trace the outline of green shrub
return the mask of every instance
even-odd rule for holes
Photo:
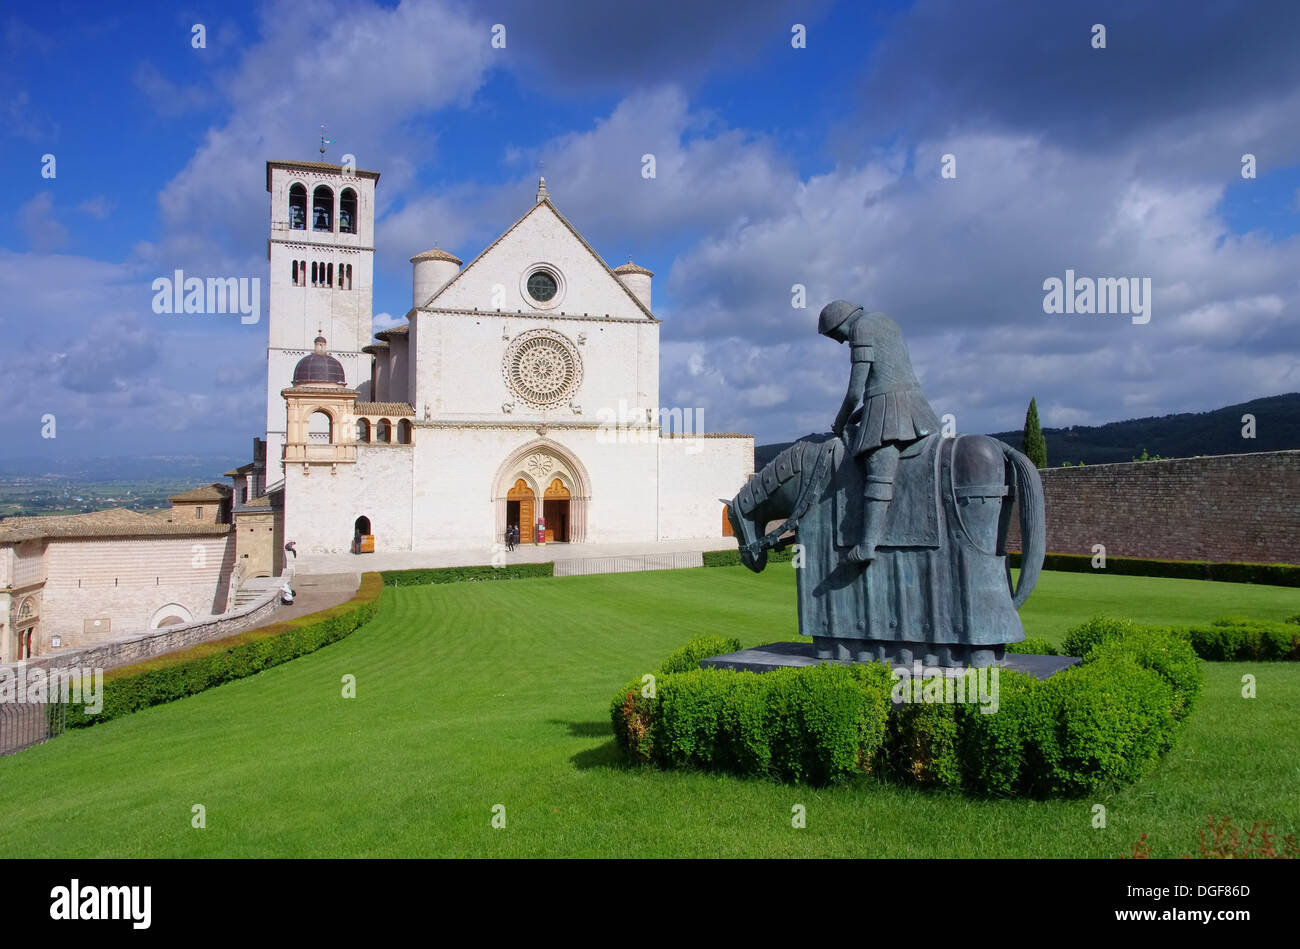
[[[960,753],[964,787],[972,793],[999,796],[1027,795],[1043,797],[1051,788],[1051,779],[1059,759],[1056,725],[1056,708],[1044,690],[1044,682],[1031,675],[1001,668],[999,672],[998,705],[996,712],[985,713],[976,705],[959,706]]]
[[[1090,663],[1074,667],[1052,677],[1044,683],[1044,700],[1055,709],[1056,735],[1047,790],[1061,796],[1077,796],[1134,782],[1146,774],[1166,748],[1175,725],[1172,713],[1174,698],[1172,687],[1155,672],[1140,666],[1131,656],[1108,655]]]
[[[734,550],[710,551],[703,552],[703,567],[715,567],[738,566],[742,563],[738,549]],[[782,563],[791,561],[794,556],[793,546],[780,550],[768,550],[768,563]]]
[[[610,708],[617,744],[629,762],[651,761],[665,768],[703,769],[822,785],[872,771],[884,734],[888,702],[887,673],[883,668],[824,666],[784,669],[762,674],[721,669],[690,669],[668,673],[657,681],[655,698],[645,697],[640,681],[628,684],[614,699]]]
[[[383,579],[376,573],[365,573],[356,594],[346,603],[312,614],[279,622],[105,672],[102,709],[98,714],[88,715],[82,705],[68,705],[67,720],[68,727],[86,727],[149,707],[196,694],[221,683],[241,678],[301,656],[341,639],[367,623],[378,611]]]
[[[617,744],[626,760],[635,763],[645,763],[654,759],[654,750],[652,728],[657,697],[644,695],[647,685],[640,680],[633,680],[615,696],[610,707],[611,719]]]
[[[506,580],[554,576],[554,562],[522,563],[496,567],[487,565],[387,571],[382,572],[383,586],[403,586],[463,582]]]
[[[1018,654],[1031,654],[1055,656],[1060,654],[1056,646],[1044,638],[1038,637],[1027,637],[1024,641],[1016,643],[1010,643],[1006,645],[1006,652]]]
[[[957,705],[911,701],[894,704],[888,719],[883,754],[888,776],[904,783],[914,783],[923,787],[961,788],[962,779]]]
[[[1084,657],[1093,647],[1106,639],[1131,635],[1138,629],[1138,625],[1127,619],[1108,617],[1099,613],[1084,623],[1067,630],[1063,643],[1064,654],[1068,656]]]
[[[1186,629],[1185,633],[1198,656],[1209,661],[1282,660],[1300,660],[1300,628],[1290,622],[1276,622],[1239,617],[1227,617],[1215,621],[1207,626],[1195,625]]]
[[[662,663],[658,674],[662,675],[699,669],[701,660],[715,656],[722,655],[740,650],[740,642],[737,638],[712,635],[700,635],[693,638],[685,645],[673,653]]]
[[[1082,659],[1085,664],[1131,657],[1138,665],[1159,675],[1172,688],[1173,700],[1170,710],[1175,721],[1182,721],[1190,712],[1202,688],[1201,661],[1185,633],[1176,630],[1160,627],[1138,626],[1120,636],[1108,638],[1094,646]],[[1172,732],[1168,744],[1172,745]]]
[[[1185,633],[1099,616],[1072,630],[1068,641],[1082,654],[1084,662],[1044,680],[999,668],[996,711],[986,712],[968,696],[966,703],[890,701],[894,685],[890,668],[880,663],[785,668],[762,674],[693,667],[700,655],[733,649],[734,642],[708,637],[694,639],[665,662],[653,697],[644,696],[640,680],[627,685],[609,707],[617,742],[626,759],[665,767],[713,770],[823,786],[865,773],[907,784],[992,795],[1073,796],[1138,780],[1172,744],[1180,721],[1186,718],[1203,685],[1200,664]]]

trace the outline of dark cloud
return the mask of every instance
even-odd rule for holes
[[[720,0],[713,2],[686,0],[617,4],[604,0],[572,0],[562,4],[540,3],[535,0],[509,0],[491,18],[507,27],[507,56],[518,56],[524,71],[559,89],[584,95],[626,91],[630,87],[667,82],[689,82],[714,71],[748,64],[768,43],[788,41],[793,23],[815,24],[832,5],[826,0]]]
[[[860,143],[898,132],[909,137],[929,137],[966,129],[1028,131],[1082,151],[1113,149],[1121,140],[1150,136],[1185,119],[1202,120],[1207,114],[1241,112],[1253,103],[1273,101],[1294,93],[1300,80],[1300,7],[1291,0],[1181,4],[1119,0],[1081,4],[1044,3],[1039,0],[1011,0],[991,6],[950,0],[921,0],[895,19],[888,34],[871,55],[851,136]],[[1099,22],[1106,27],[1106,49],[1091,47],[1092,27]]]

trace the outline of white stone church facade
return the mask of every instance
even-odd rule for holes
[[[659,320],[651,313],[651,272],[630,263],[612,270],[552,204],[543,181],[530,208],[469,264],[438,248],[413,257],[413,305],[402,325],[371,335],[376,173],[314,162],[267,162],[271,209],[267,416],[267,482],[275,482],[274,459],[283,458],[284,537],[305,554],[350,551],[358,535],[371,535],[376,552],[481,547],[500,541],[509,525],[519,524],[523,542],[532,542],[540,520],[546,541],[618,543],[722,537],[727,531],[721,498],[731,497],[753,471],[753,436],[709,431],[697,408],[663,408],[659,392]]]

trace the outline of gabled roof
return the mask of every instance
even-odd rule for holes
[[[461,277],[477,264],[529,217],[543,207],[548,208],[591,255],[600,266],[623,291],[632,303],[655,323],[661,322],[618,277],[604,260],[555,206],[548,197],[543,196],[495,240],[476,256],[419,308],[427,308],[459,281]]]
[[[396,402],[356,402],[354,408],[354,414],[361,416],[383,416],[414,417],[414,408],[408,403]]]
[[[223,484],[214,483],[166,498],[171,502],[191,503],[220,501],[228,499],[231,494],[231,487]]]
[[[117,508],[82,514],[15,517],[0,522],[0,544],[38,538],[130,537],[135,536],[181,535],[204,535],[228,533],[231,525],[188,521],[174,522],[158,515],[175,513],[170,511],[146,514],[123,508]]]

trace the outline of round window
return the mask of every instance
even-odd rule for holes
[[[540,302],[547,302],[554,298],[558,289],[557,283],[553,275],[543,270],[538,270],[530,275],[527,281],[527,291],[532,298]]]

